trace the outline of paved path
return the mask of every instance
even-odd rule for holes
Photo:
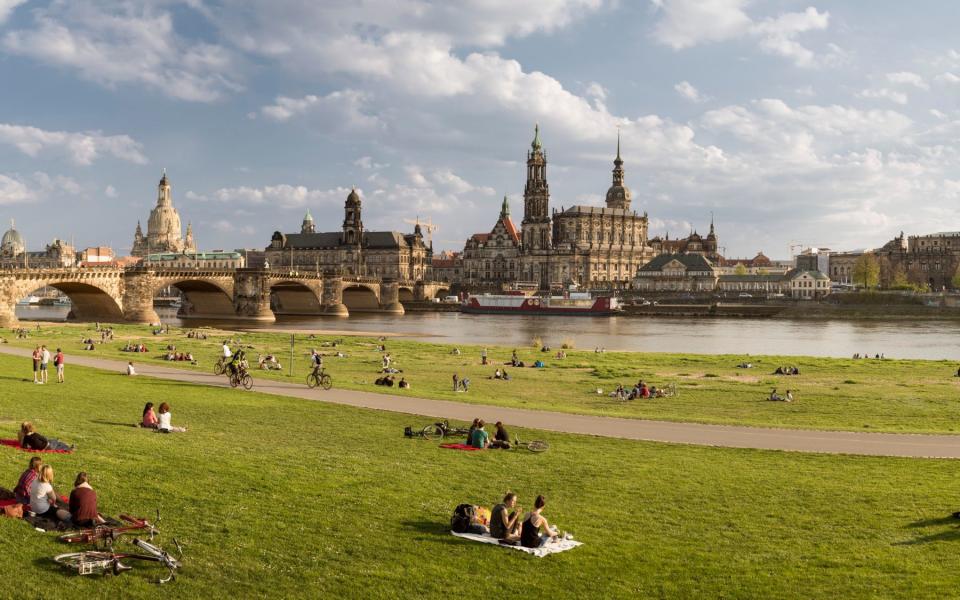
[[[540,411],[381,394],[361,391],[308,389],[305,384],[256,379],[254,388],[257,392],[394,412],[469,421],[478,416],[489,422],[501,420],[511,425],[542,430],[628,439],[724,447],[884,456],[940,458],[960,458],[960,436],[942,435],[896,434],[781,429],[669,422]],[[159,366],[148,362],[136,361],[137,372],[142,375],[219,387],[229,387],[224,376]],[[67,356],[67,376],[69,385],[69,366],[74,365],[124,372],[127,364],[123,361],[72,354]],[[0,352],[27,358],[32,352],[28,349],[0,345]],[[24,362],[24,373],[29,371],[29,362]]]

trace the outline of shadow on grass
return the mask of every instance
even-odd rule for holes
[[[115,426],[121,426],[129,428],[138,428],[138,424],[127,422],[117,422],[102,420],[92,420],[89,422],[97,424]]]
[[[951,515],[932,519],[927,519],[916,521],[907,525],[908,528],[917,528],[928,527],[953,523],[960,524],[960,520]]]
[[[428,537],[433,541],[442,542],[448,544],[457,544],[461,541],[451,535],[449,526],[441,522],[421,520],[414,520],[412,521],[404,521],[403,525],[405,529],[417,532]]]
[[[925,535],[909,540],[894,543],[893,546],[908,546],[917,545],[935,542],[941,542],[960,541],[960,523],[956,517],[950,515],[937,518],[919,520],[908,524],[906,527],[915,529],[920,528],[954,525],[948,529]]]

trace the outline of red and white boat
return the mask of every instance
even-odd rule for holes
[[[470,295],[461,303],[461,312],[479,314],[516,314],[539,315],[576,315],[599,316],[612,315],[621,312],[618,299],[610,296],[595,297],[588,293],[572,293],[562,296],[541,297],[518,294],[498,294]]]

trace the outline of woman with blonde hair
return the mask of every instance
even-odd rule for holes
[[[74,446],[53,438],[47,438],[37,432],[33,424],[29,420],[22,423],[18,434],[18,438],[21,448],[41,451],[45,450],[50,451],[71,451],[76,447]]]
[[[58,508],[59,499],[52,485],[54,478],[54,472],[52,466],[47,463],[41,466],[39,475],[31,486],[30,495],[30,509],[39,517],[55,521],[65,521],[70,519],[70,513],[66,510]]]

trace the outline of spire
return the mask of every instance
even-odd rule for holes
[[[508,197],[505,195],[501,206],[500,219],[510,219],[510,211],[508,201]]]
[[[539,135],[539,126],[537,122],[535,125],[535,136],[531,145],[531,146],[534,151],[538,151],[542,149],[542,144]]]
[[[715,235],[714,222],[714,216],[712,210],[711,213],[711,218],[709,234],[707,235],[713,236]]]
[[[620,132],[620,128],[618,126],[617,139],[617,152],[616,157],[614,163],[616,167],[622,166],[623,162],[621,158],[620,148],[621,136]]]
[[[310,212],[309,208],[308,208],[304,217],[304,222],[312,222],[313,220],[312,216]]]

